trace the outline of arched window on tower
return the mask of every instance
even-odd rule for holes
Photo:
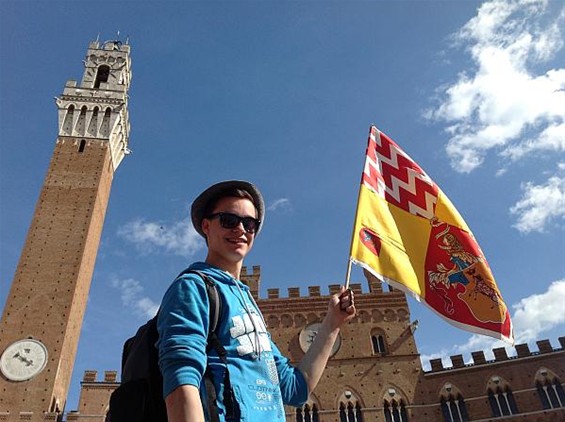
[[[53,398],[51,404],[50,408],[50,412],[54,413],[55,412],[60,412],[59,400],[58,400],[55,398]]]
[[[362,415],[362,410],[361,406],[359,402],[357,402],[355,406],[355,412],[357,420],[361,422],[363,420]]]
[[[493,376],[489,381],[487,391],[488,398],[492,413],[493,416],[497,417],[513,415],[518,413],[518,411],[510,386],[507,381],[498,376]]]
[[[465,403],[463,397],[459,394],[456,396],[450,395],[446,397],[441,397],[440,404],[444,421],[445,422],[465,422],[469,421]]]
[[[87,131],[88,134],[92,136],[96,136],[97,135],[98,127],[98,115],[99,109],[98,107],[94,107],[90,121]]]
[[[342,402],[341,401],[339,408],[339,414],[340,422],[347,422],[347,418],[346,407],[344,403]]]
[[[304,422],[302,410],[302,408],[298,407],[296,410],[296,422]]]
[[[79,136],[84,136],[85,132],[87,108],[86,106],[83,106],[80,111],[80,112],[75,128],[75,134]]]
[[[405,401],[400,394],[398,394],[396,389],[391,387],[387,389],[384,397],[383,404],[383,409],[384,413],[385,421],[390,422],[407,422],[408,420]]]
[[[384,336],[380,335],[373,335],[371,337],[373,349],[373,353],[380,353],[382,354],[386,352],[384,338]]]
[[[551,409],[565,407],[565,394],[559,378],[551,371],[545,368],[541,368],[536,374],[535,380],[537,392],[544,409]]]
[[[386,343],[384,331],[380,329],[374,329],[371,333],[371,339],[373,354],[386,354]]]
[[[440,405],[443,417],[445,422],[465,422],[469,420],[465,402],[460,390],[455,386],[448,382],[446,382],[443,386],[440,392]]]
[[[71,135],[72,134],[74,115],[75,106],[71,104],[68,108],[65,117],[62,129],[62,132],[67,135]]]
[[[110,135],[110,124],[111,114],[111,110],[109,107],[105,110],[101,125],[100,127],[99,136],[105,137],[109,137]]]
[[[297,408],[296,413],[296,422],[319,422],[319,409],[317,404],[308,402],[302,407]]]
[[[94,84],[94,88],[100,88],[100,84],[103,83],[107,83],[108,81],[109,76],[110,72],[110,67],[106,65],[102,65],[98,68]]]
[[[407,422],[408,420],[405,404],[401,398],[399,402],[394,399],[390,400],[391,401],[385,400],[384,403],[384,411],[385,421],[390,422]]]
[[[353,391],[349,390],[345,390],[339,398],[339,418],[340,422],[363,422],[362,407],[361,403],[357,396]]]

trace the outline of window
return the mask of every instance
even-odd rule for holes
[[[538,395],[543,405],[544,409],[549,409],[565,407],[565,396],[561,382],[554,372],[547,368],[542,367],[536,372],[535,381]]]
[[[309,405],[308,403],[301,408],[297,408],[296,413],[296,422],[319,422],[318,407],[316,404]]]
[[[111,109],[107,108],[104,113],[104,115],[102,119],[102,121],[99,132],[99,136],[105,137],[109,137],[110,135],[110,129]]]
[[[386,422],[407,422],[408,419],[404,402],[402,399],[398,402],[394,399],[390,401],[386,400],[384,402],[384,414]]]
[[[565,407],[565,395],[562,387],[560,381],[555,377],[552,382],[547,378],[543,381],[538,381],[536,384],[538,394],[543,405],[544,409],[551,409],[556,408]]]
[[[338,398],[339,420],[341,422],[363,422],[362,408],[361,401],[356,393],[353,389],[345,389]]]
[[[75,128],[75,132],[80,136],[84,136],[86,120],[87,107],[83,106],[80,111],[80,112]]]
[[[84,152],[85,146],[86,146],[86,142],[84,139],[80,141],[78,152],[80,153]]]
[[[358,402],[354,404],[350,401],[345,404],[344,402],[340,402],[339,411],[339,417],[340,422],[361,422],[363,421],[360,404]]]
[[[64,134],[70,135],[72,134],[73,122],[75,106],[71,104],[68,108],[67,111],[64,121],[62,131],[63,129]]]
[[[494,391],[489,388],[488,393],[488,399],[491,407],[492,415],[496,417],[506,416],[513,415],[518,413],[515,401],[513,397],[512,392],[509,386],[502,387],[497,387]]]
[[[98,124],[98,114],[99,108],[95,107],[93,110],[92,116],[87,131],[87,133],[93,136],[97,136]]]
[[[386,353],[384,337],[384,336],[379,334],[377,335],[372,335],[371,337],[373,349],[373,353]]]
[[[441,408],[443,417],[445,422],[464,422],[469,421],[465,403],[463,398],[459,393],[456,398],[450,394],[447,398],[443,397],[441,399]]]
[[[447,422],[464,422],[469,421],[465,402],[462,394],[458,387],[447,381],[443,386],[440,395],[440,405],[444,421]]]
[[[373,354],[383,354],[387,353],[386,337],[385,333],[382,329],[378,328],[374,328],[371,332],[371,342],[372,346]]]
[[[98,68],[94,86],[94,88],[99,88],[101,83],[105,83],[109,81],[108,80],[110,72],[110,67],[106,65],[102,65]]]

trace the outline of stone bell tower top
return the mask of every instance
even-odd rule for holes
[[[90,139],[109,140],[113,170],[117,168],[124,156],[132,151],[128,148],[130,127],[128,113],[128,89],[132,78],[130,55],[130,46],[118,40],[102,42],[94,41],[89,44],[86,57],[83,63],[85,68],[80,86],[75,80],[67,81],[62,95],[55,98],[58,109],[58,134],[59,138],[69,137]]]

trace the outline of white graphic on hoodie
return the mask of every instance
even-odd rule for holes
[[[239,344],[237,348],[238,354],[242,356],[250,354],[258,350],[263,351],[271,351],[271,345],[265,325],[261,317],[255,313],[250,315],[247,313],[232,317],[232,322],[233,326],[230,330],[231,337],[237,340]],[[260,349],[256,346],[259,341]],[[257,329],[257,334],[255,331],[255,326]]]

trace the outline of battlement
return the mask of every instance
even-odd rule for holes
[[[91,41],[88,48],[92,50],[104,50],[111,51],[116,49],[116,45],[119,45],[119,49],[129,52],[130,50],[129,39],[124,43],[118,40],[112,40],[101,43],[101,42],[97,40],[95,41]]]
[[[321,286],[307,286],[308,293],[305,297],[301,295],[300,287],[289,287],[287,290],[287,296],[280,296],[280,288],[273,288],[267,289],[267,300],[277,299],[284,298],[307,298],[327,296],[335,294],[339,292],[340,286],[339,284],[330,284],[328,287],[328,293],[327,295],[322,292]],[[363,294],[362,289],[360,283],[354,283],[349,286],[355,294],[359,295]]]
[[[259,299],[259,291],[260,287],[261,271],[260,266],[252,266],[251,270],[250,272],[248,267],[242,267],[240,276],[240,280],[244,282],[248,286],[253,297],[257,300]]]
[[[341,284],[329,284],[327,294],[324,293],[321,286],[307,286],[307,295],[301,296],[301,287],[287,287],[287,296],[281,295],[280,288],[271,288],[267,289],[267,297],[261,300],[273,300],[285,298],[308,298],[330,296],[339,292]],[[383,290],[383,284],[375,276],[364,270],[364,274],[368,283],[368,292],[364,292],[361,283],[350,283],[350,289],[358,296],[365,294],[384,294],[398,291],[389,286],[387,290]],[[247,267],[243,267],[240,278],[249,286],[255,299],[259,299],[260,277],[260,266],[253,266],[251,272]]]
[[[465,362],[462,354],[449,356],[452,366],[444,367],[442,359],[440,358],[430,360],[431,370],[426,372],[426,374],[434,373],[468,367],[502,362],[506,361],[526,358],[543,354],[557,352],[565,350],[565,337],[559,337],[558,340],[561,347],[555,348],[552,347],[550,341],[546,339],[537,341],[538,351],[534,353],[530,351],[528,344],[519,344],[514,347],[515,354],[508,355],[506,348],[502,347],[491,349],[494,356],[494,360],[487,360],[483,350],[471,352],[471,361]]]
[[[98,380],[98,372],[95,370],[86,370],[84,373],[82,383],[97,383],[101,382],[106,383],[117,383],[117,371],[104,371],[104,376],[102,380]]]

